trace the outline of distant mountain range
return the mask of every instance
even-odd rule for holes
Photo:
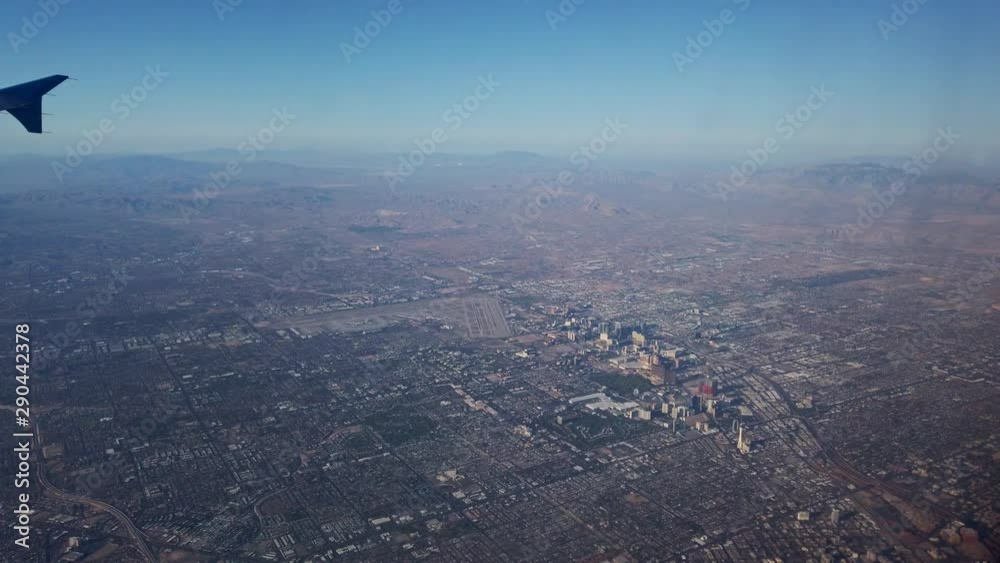
[[[228,163],[235,162],[242,169],[235,181],[256,183],[265,186],[295,186],[382,183],[381,175],[398,169],[402,155],[392,153],[346,156],[318,151],[288,151],[270,150],[258,153],[253,162],[247,162],[247,154],[227,148],[164,155],[125,155],[93,156],[86,158],[76,167],[69,167],[65,159],[28,155],[0,157],[0,190],[77,188],[140,183],[155,186],[172,186],[209,182],[210,174],[225,170]],[[514,151],[482,155],[433,154],[419,168],[423,176],[450,171],[460,172],[491,169],[516,170],[526,174],[557,170],[562,163],[535,153]],[[61,180],[54,168],[58,163],[61,173]]]
[[[255,184],[262,187],[369,185],[383,186],[382,174],[398,169],[401,155],[386,153],[357,156],[345,156],[319,151],[268,151],[258,155],[254,162],[246,162],[246,155],[233,150],[217,149],[162,156],[156,155],[94,156],[85,159],[75,168],[64,168],[61,183],[53,169],[54,162],[66,165],[65,161],[36,156],[0,157],[0,191],[96,187],[155,188],[185,188],[204,184],[224,170],[230,161],[237,163],[241,171],[233,182]],[[955,164],[938,163],[917,179],[901,169],[904,159],[873,158],[805,167],[765,170],[753,175],[749,184],[740,190],[745,193],[809,201],[824,198],[843,202],[868,197],[874,188],[885,189],[898,180],[910,184],[913,203],[949,202],[1000,208],[1000,185],[995,179]],[[550,175],[570,166],[568,162],[531,152],[504,151],[483,155],[433,154],[418,169],[422,179],[447,178],[454,185],[482,182],[494,172],[509,172],[528,177]],[[728,175],[706,173],[702,179],[684,183],[693,185],[687,191],[706,191]],[[666,186],[675,180],[669,174],[649,175],[641,184],[654,187],[660,178]]]
[[[228,160],[194,160],[152,155],[129,155],[125,156],[96,156],[84,159],[79,166],[56,169],[55,164],[66,166],[66,161],[34,156],[2,157],[0,163],[3,173],[0,179],[0,190],[8,191],[31,188],[46,189],[99,187],[104,186],[145,185],[158,187],[202,184],[211,180],[211,175],[224,172]],[[247,163],[239,159],[240,172],[232,181],[257,183],[265,186],[312,185],[336,182],[344,174],[338,170],[314,168],[263,160]]]
[[[260,155],[268,161],[307,167],[385,169],[398,167],[400,157],[407,158],[410,153],[397,153],[391,152],[347,154],[316,150],[268,150]],[[435,153],[425,159],[423,166],[487,167],[503,165],[534,166],[556,165],[556,160],[537,153],[522,151],[503,151],[489,154],[469,154]],[[237,149],[212,149],[171,154],[167,156],[185,160],[203,162],[225,162],[231,159],[243,160]]]

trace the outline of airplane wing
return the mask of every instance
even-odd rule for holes
[[[25,128],[29,133],[42,133],[42,97],[69,77],[64,75],[53,75],[45,78],[5,88],[0,89],[0,111],[6,111],[15,117]]]
[[[15,117],[25,128],[29,133],[42,133],[42,105],[41,98],[37,98],[27,105],[5,110]]]

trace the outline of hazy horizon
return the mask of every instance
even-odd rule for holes
[[[1,561],[448,563],[1000,562],[1000,417],[1000,111],[992,101],[1000,83],[1000,1],[956,0],[1,0],[0,55],[0,318],[5,319],[7,382],[0,390],[7,425]]]
[[[407,152],[439,127],[450,133],[437,150],[454,153],[521,150],[565,156],[600,132],[605,120],[619,118],[630,130],[608,150],[608,157],[729,161],[760,145],[820,87],[833,95],[815,107],[774,157],[775,161],[816,162],[872,155],[911,156],[924,148],[939,128],[952,127],[963,139],[950,156],[982,164],[1000,154],[991,130],[999,112],[986,102],[995,88],[1000,48],[985,24],[1000,13],[995,2],[916,2],[913,15],[894,15],[894,3],[848,2],[833,6],[785,2],[766,4],[749,0],[661,3],[568,2],[510,1],[503,10],[455,2],[415,3],[402,0],[390,15],[388,0],[296,6],[292,11],[265,4],[188,2],[156,3],[70,1],[40,27],[27,24],[40,9],[36,1],[18,0],[0,6],[9,57],[0,87],[59,72],[78,78],[45,100],[47,136],[25,137],[9,115],[0,123],[0,154],[62,154],[106,118],[115,126],[94,153],[169,153],[231,147],[267,124],[275,109],[297,117],[274,141],[273,149],[357,150],[364,152]],[[477,93],[483,94],[463,116],[448,111]],[[141,101],[123,104],[121,96],[141,88]]]

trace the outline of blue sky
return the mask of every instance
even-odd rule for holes
[[[811,87],[823,85],[834,94],[782,149],[787,157],[830,158],[870,154],[911,154],[927,145],[938,127],[951,126],[963,136],[954,153],[978,161],[998,155],[996,97],[1000,64],[1000,4],[992,0],[928,0],[886,41],[876,22],[889,19],[898,0],[785,1],[765,0],[586,0],[553,31],[545,12],[559,13],[560,0],[400,0],[402,9],[348,64],[340,44],[354,42],[355,26],[364,27],[391,0],[297,1],[244,0],[220,21],[212,0],[69,0],[28,42],[11,47],[11,33],[22,34],[23,21],[40,11],[38,0],[4,0],[0,5],[0,84],[7,85],[61,72],[81,79],[62,85],[46,103],[48,135],[27,136],[8,115],[0,115],[0,153],[57,153],[108,117],[116,127],[97,152],[162,152],[236,146],[248,135],[267,125],[273,109],[285,107],[298,118],[275,141],[276,147],[400,151],[444,125],[443,112],[475,92],[479,77],[492,75],[501,84],[439,149],[448,152],[524,149],[565,156],[600,133],[605,119],[617,116],[631,127],[614,146],[614,153],[654,158],[729,159],[775,135],[775,122],[807,101]],[[140,85],[149,65],[170,74],[125,120],[111,109],[115,99]],[[735,18],[679,73],[673,57],[726,8]]]

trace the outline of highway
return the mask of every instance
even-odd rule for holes
[[[35,447],[35,457],[37,464],[37,477],[41,486],[58,498],[67,502],[86,504],[96,509],[110,513],[125,527],[134,540],[139,550],[149,563],[158,563],[158,558],[148,543],[148,539],[134,523],[128,515],[111,505],[97,500],[65,492],[51,484],[48,480],[44,470],[41,435],[38,425],[38,416],[32,419]]]

